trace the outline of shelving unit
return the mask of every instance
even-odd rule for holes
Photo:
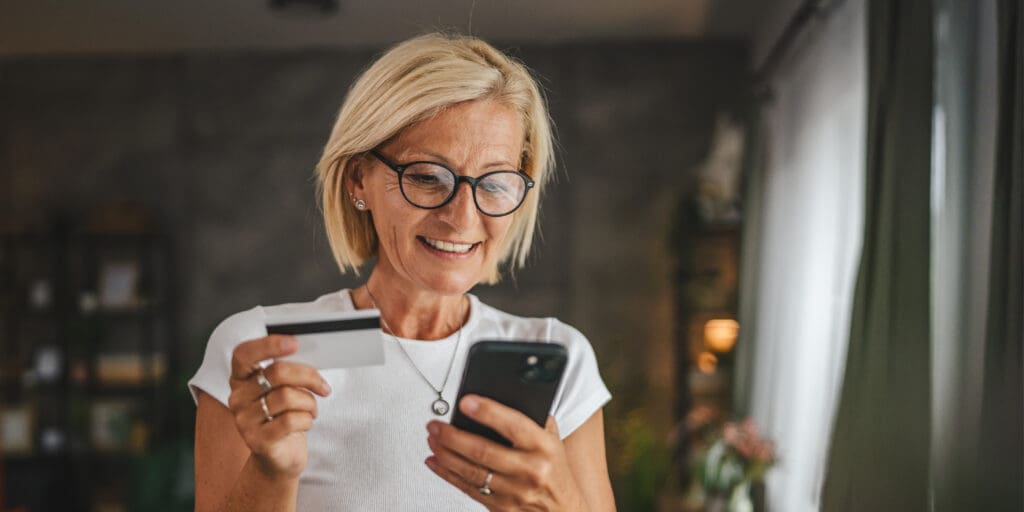
[[[79,230],[65,221],[47,233],[0,234],[0,461],[5,479],[2,494],[7,507],[23,505],[30,510],[111,511],[132,510],[130,484],[135,476],[132,468],[154,445],[179,438],[181,426],[172,405],[180,391],[171,383],[178,358],[170,241],[156,231],[101,233]]]
[[[735,346],[739,325],[737,321],[741,226],[737,219],[732,221],[709,221],[702,215],[693,197],[681,203],[672,239],[676,260],[675,283],[675,323],[676,393],[673,413],[679,425],[684,425],[673,454],[676,475],[674,483],[683,493],[692,488],[696,479],[692,464],[694,455],[704,449],[708,432],[730,419],[733,413],[732,388],[736,359]],[[715,328],[725,328],[725,336]]]

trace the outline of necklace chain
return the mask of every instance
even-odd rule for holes
[[[394,338],[398,346],[416,372],[428,385],[437,394],[439,399],[443,400],[443,392],[449,379],[451,370],[461,342],[461,338],[464,325],[460,326],[457,335],[456,345],[448,365],[442,385],[440,389],[436,388],[421,370],[404,348],[401,342],[395,334],[395,332],[387,323],[382,313],[381,315],[381,323],[383,327],[389,331],[389,335]],[[369,288],[368,284],[365,285],[367,293],[374,308],[380,310],[376,300]]]

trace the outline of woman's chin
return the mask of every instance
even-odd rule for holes
[[[420,280],[424,287],[440,295],[451,296],[463,295],[471,289],[482,280],[482,276],[465,276],[453,275],[453,273],[447,273],[443,274],[435,274],[427,276]]]

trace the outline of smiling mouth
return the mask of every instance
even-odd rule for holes
[[[479,242],[470,244],[453,242],[433,239],[421,236],[416,238],[432,249],[455,254],[464,254],[469,252],[479,244]]]

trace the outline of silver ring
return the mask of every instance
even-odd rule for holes
[[[270,391],[273,386],[267,378],[262,368],[258,370],[256,375],[256,379],[258,383],[263,389],[265,391]]]
[[[265,416],[265,421],[268,422],[272,421],[274,418],[274,416],[270,414],[269,408],[266,399],[266,395],[264,395],[259,398],[262,410]]]
[[[487,496],[491,495],[493,492],[489,486],[493,478],[493,472],[488,471],[484,482],[482,486],[478,489],[481,494]]]

